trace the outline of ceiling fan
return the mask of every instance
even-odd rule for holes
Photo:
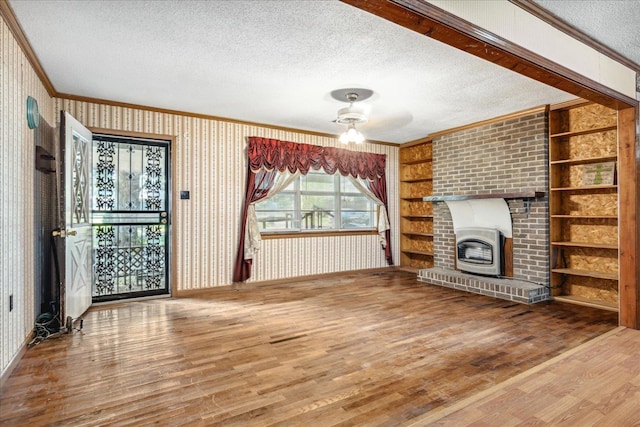
[[[363,143],[365,139],[363,134],[356,129],[356,124],[362,124],[368,122],[367,109],[363,106],[356,103],[370,98],[373,94],[372,90],[361,88],[345,88],[335,90],[330,93],[331,97],[342,102],[348,102],[349,106],[339,109],[336,118],[334,122],[338,124],[347,125],[347,129],[339,136],[339,141],[345,144],[352,142],[359,144]]]

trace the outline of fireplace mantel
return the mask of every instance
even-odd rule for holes
[[[545,197],[546,192],[531,191],[529,192],[503,193],[480,194],[474,195],[459,195],[437,196],[432,196],[424,197],[422,200],[426,202],[457,201],[479,199],[491,199],[495,198],[510,199],[528,199]]]

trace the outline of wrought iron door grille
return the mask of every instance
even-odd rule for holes
[[[94,136],[93,211],[94,267],[93,294],[94,300],[99,301],[168,292],[168,214],[167,210],[168,196],[168,143],[132,140],[105,136]]]
[[[166,290],[165,263],[165,247],[166,225],[150,225],[120,226],[108,225],[94,226],[94,249],[95,253],[94,274],[95,289],[94,296],[101,296],[136,292]]]

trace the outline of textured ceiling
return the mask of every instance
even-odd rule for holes
[[[454,49],[337,1],[124,1],[8,0],[31,45],[57,92],[326,133],[339,133],[343,127],[332,123],[341,104],[328,96],[332,90],[347,87],[371,88],[376,94],[365,103],[371,108],[369,123],[359,127],[369,139],[400,143],[417,139],[434,132],[545,104],[563,101],[574,97]]]
[[[569,1],[549,0],[533,0],[539,5],[566,22],[597,41],[636,63],[640,65],[640,0],[573,0]]]

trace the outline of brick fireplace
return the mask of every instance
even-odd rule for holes
[[[433,140],[433,195],[437,198],[441,196],[505,196],[512,222],[512,278],[494,278],[464,273],[455,269],[455,237],[452,218],[446,203],[441,201],[434,202],[434,268],[420,270],[418,279],[431,283],[519,302],[532,303],[548,299],[549,269],[548,176],[548,146],[546,113],[542,111],[438,137]]]

